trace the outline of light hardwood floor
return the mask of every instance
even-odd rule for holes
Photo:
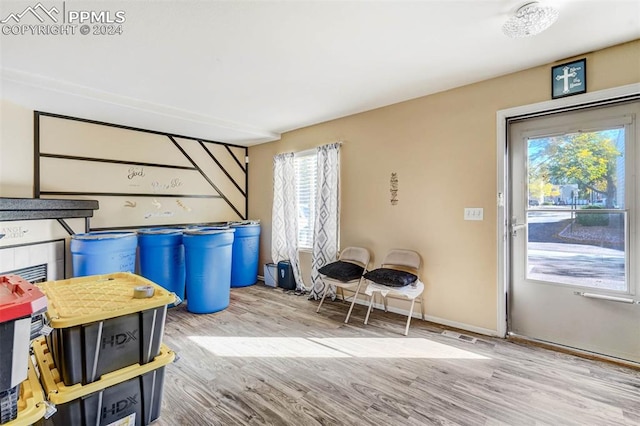
[[[444,337],[438,325],[414,319],[408,337],[402,336],[405,317],[375,309],[367,326],[362,325],[366,309],[356,304],[349,325],[343,323],[348,307],[347,303],[327,301],[316,315],[317,302],[258,284],[247,288],[232,289],[230,307],[220,313],[207,315],[190,314],[183,305],[169,310],[164,342],[177,352],[180,359],[166,368],[162,414],[156,425],[377,425],[640,425],[640,371],[580,358],[542,348],[481,336],[475,344]]]

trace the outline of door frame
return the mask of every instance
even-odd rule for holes
[[[508,154],[507,146],[509,126],[509,121],[513,119],[531,118],[590,107],[614,104],[622,101],[640,98],[640,82],[628,85],[564,98],[500,110],[496,114],[497,146],[497,190],[496,194],[497,204],[497,284],[497,335],[503,338],[507,336],[508,329],[507,320],[507,305],[510,273],[509,269],[510,241],[508,230],[508,213],[511,199],[508,189]]]

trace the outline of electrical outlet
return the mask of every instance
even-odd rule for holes
[[[468,220],[481,221],[483,220],[483,208],[465,208],[464,211],[464,220]]]

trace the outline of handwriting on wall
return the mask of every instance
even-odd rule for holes
[[[182,181],[178,178],[174,178],[169,181],[165,183],[164,183],[157,181],[152,182],[151,185],[153,191],[156,192],[163,190],[175,189],[180,187],[183,185]]]
[[[143,179],[145,175],[143,167],[130,167],[128,170],[127,178],[130,180],[134,180],[133,179],[138,177]]]
[[[170,190],[179,188],[183,186],[183,183],[181,179],[177,177],[174,177],[166,181],[153,180],[150,184],[151,189],[155,194],[164,190]],[[136,183],[130,183],[130,186],[141,186],[137,181],[143,180],[146,176],[145,172],[144,167],[130,167],[127,171],[127,179],[130,181],[136,181]]]

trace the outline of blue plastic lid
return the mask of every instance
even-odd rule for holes
[[[115,239],[122,238],[128,238],[137,236],[135,232],[125,232],[103,231],[98,232],[92,232],[81,234],[75,234],[71,236],[72,239],[85,240]]]
[[[260,226],[260,220],[248,220],[244,221],[234,221],[228,222],[228,225],[232,227],[256,226]]]
[[[207,223],[191,224],[186,226],[187,229],[200,228],[222,227],[226,227],[228,226],[228,222],[209,222],[211,223]]]
[[[140,234],[173,234],[182,233],[184,230],[181,228],[163,228],[157,227],[159,228],[149,228],[139,229],[137,232]]]
[[[220,233],[225,233],[229,232],[231,233],[235,232],[235,229],[232,229],[227,226],[221,227],[205,227],[188,229],[183,232],[187,235],[208,235]]]

